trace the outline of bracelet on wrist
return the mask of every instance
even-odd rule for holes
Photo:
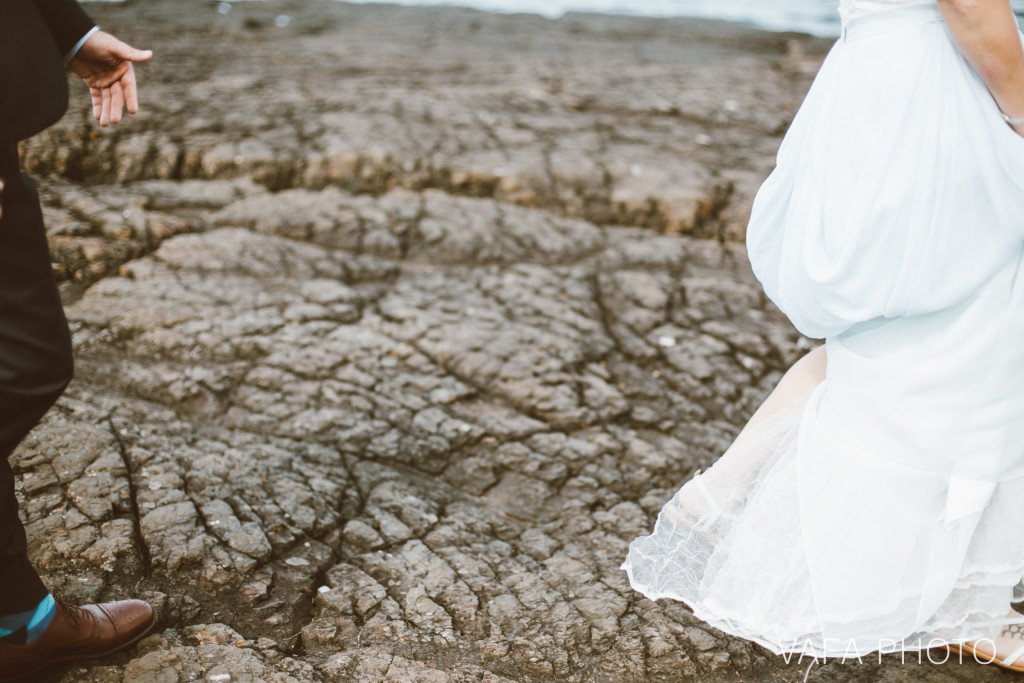
[[[1012,126],[1015,126],[1024,124],[1024,116],[1018,117],[1011,117],[1004,113],[1002,113],[1005,122]]]

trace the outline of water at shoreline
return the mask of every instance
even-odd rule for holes
[[[837,0],[645,0],[641,3],[634,0],[340,0],[354,4],[393,4],[407,6],[447,6],[464,7],[499,13],[523,13],[536,14],[554,19],[568,12],[592,12],[610,14],[664,18],[682,17],[714,19],[739,22],[772,31],[797,31],[824,37],[838,37],[840,30]],[[1024,0],[1010,0],[1020,23],[1024,18]],[[93,2],[122,2],[125,0],[85,0]],[[225,0],[233,4],[252,0]]]
[[[825,37],[839,36],[840,28],[837,0],[645,0],[641,3],[634,0],[343,0],[358,4],[442,5],[468,7],[502,13],[533,13],[552,18],[556,18],[573,11],[656,17],[693,17],[726,20],[750,24],[764,29],[780,31],[798,31]],[[1024,0],[1010,0],[1018,16],[1024,17]]]

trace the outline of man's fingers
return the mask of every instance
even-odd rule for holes
[[[90,87],[90,93],[91,97],[93,118],[99,120],[101,115],[102,97],[102,93],[100,89],[95,87]]]
[[[111,93],[111,101],[110,124],[118,124],[122,116],[124,105],[124,92],[120,82],[113,84],[110,89]]]
[[[122,120],[125,107],[132,115],[138,112],[137,88],[131,71],[124,80],[114,83],[108,88],[90,88],[94,116],[104,127],[110,124],[119,124]]]
[[[130,62],[140,62],[149,60],[154,53],[150,50],[140,50],[118,40],[112,48],[111,52],[118,57]]]
[[[104,127],[109,126],[110,119],[111,97],[111,93],[109,88],[102,88],[102,101],[101,108],[100,125]]]
[[[72,70],[82,78],[90,88],[93,117],[104,127],[121,122],[126,108],[130,115],[138,112],[138,98],[136,82],[132,63],[147,61],[154,55],[151,50],[139,50],[100,30],[88,39],[70,63]]]
[[[134,74],[134,70],[130,67],[127,73],[122,80],[124,87],[124,93],[127,110],[130,114],[136,114],[138,110],[138,101],[136,81]]]

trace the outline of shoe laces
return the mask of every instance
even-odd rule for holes
[[[83,620],[89,620],[92,615],[86,610],[76,605],[71,604],[59,598],[55,598],[55,602],[66,614],[74,627],[77,629],[81,628]]]

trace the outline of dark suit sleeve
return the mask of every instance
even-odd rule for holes
[[[96,25],[75,0],[33,0],[44,20],[59,49],[62,56],[70,52],[81,38]]]

